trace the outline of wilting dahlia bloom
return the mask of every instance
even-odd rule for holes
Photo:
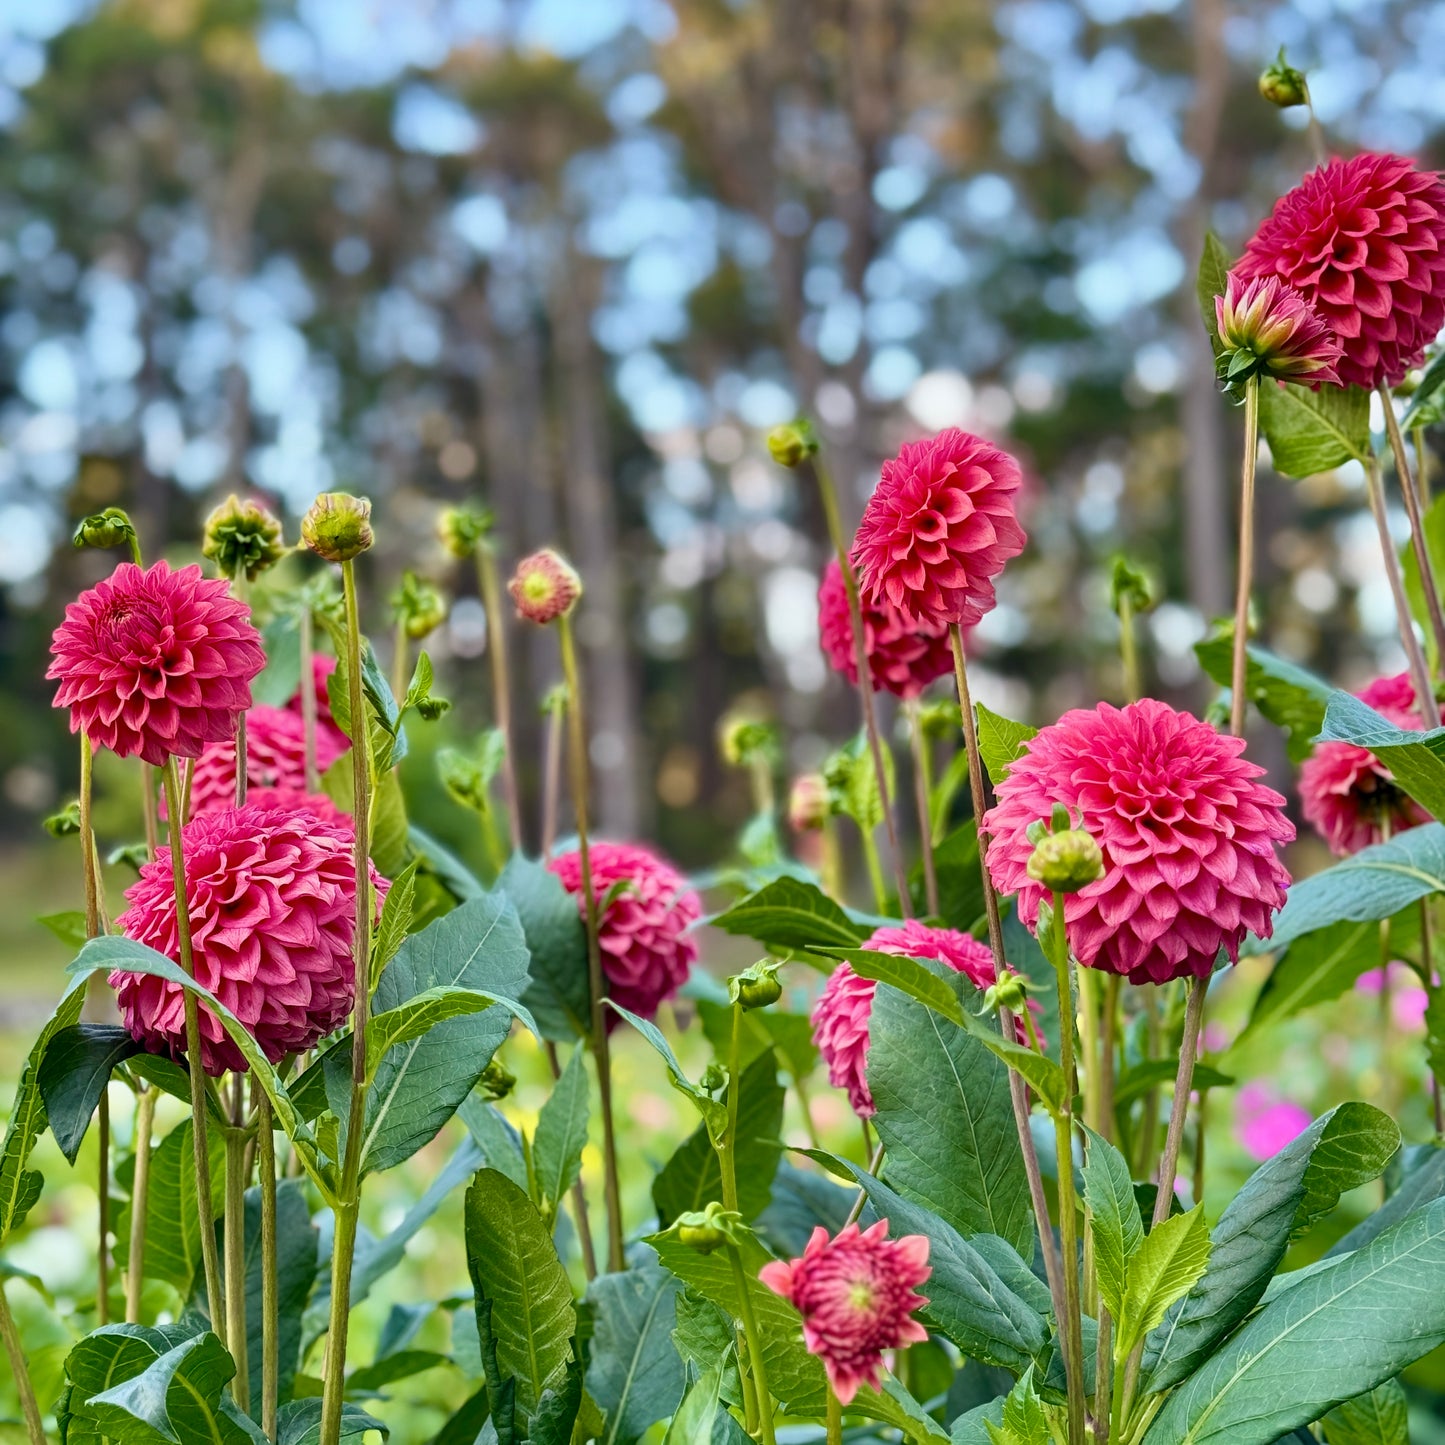
[[[847,1224],[834,1239],[821,1227],[816,1227],[801,1257],[788,1262],[771,1260],[758,1271],[761,1282],[797,1308],[802,1317],[805,1347],[822,1360],[831,1385],[841,1404],[848,1405],[864,1384],[878,1390],[882,1385],[883,1352],[927,1339],[929,1333],[912,1315],[929,1301],[913,1291],[930,1276],[928,1237],[916,1234],[889,1241],[886,1218],[861,1231],[857,1224]]]
[[[237,716],[251,705],[250,683],[265,663],[264,654],[248,608],[231,595],[224,580],[204,578],[198,565],[174,571],[162,560],[145,570],[129,562],[70,603],[52,641],[52,661],[46,676],[59,682],[54,705],[70,709],[70,728],[122,757],[137,756],[159,767],[170,756],[198,758],[206,744],[234,738]]]
[[[350,748],[350,739],[334,720],[331,710],[328,684],[337,667],[337,658],[324,654],[312,654],[312,680],[316,706],[318,753],[323,737],[327,739],[333,759]],[[301,692],[299,688],[286,705],[287,710],[295,714],[298,719],[303,718]]]
[[[1335,854],[1350,855],[1408,828],[1430,821],[1430,815],[1396,784],[1390,771],[1367,749],[1345,742],[1322,742],[1300,768],[1299,787],[1303,815]],[[1398,727],[1420,729],[1423,724],[1415,709],[1415,691],[1407,673],[1374,681],[1357,695]]]
[[[287,795],[304,796],[306,783],[303,722],[298,715],[289,710],[258,704],[246,714],[246,739],[248,802],[251,789],[276,789]],[[234,741],[208,745],[196,764],[190,789],[190,817],[235,806],[236,749]],[[332,732],[317,728],[317,770],[323,774],[339,755]]]
[[[861,1118],[872,1117],[877,1112],[867,1081],[870,1016],[877,983],[858,975],[848,963],[840,963],[831,975],[811,1014],[814,1042],[828,1067],[830,1084],[846,1090],[853,1110]],[[993,956],[988,946],[969,935],[951,929],[930,927],[909,919],[900,926],[879,927],[860,947],[901,957],[936,960],[967,976],[976,987],[985,990],[995,983]],[[1016,1019],[1020,1043],[1028,1043],[1026,1027]]]
[[[904,613],[887,601],[860,601],[869,669],[874,690],[884,689],[902,698],[917,698],[930,682],[952,670],[952,657],[947,626],[910,622]],[[842,569],[835,558],[826,567],[818,595],[820,642],[832,668],[857,684],[856,650]]]
[[[1321,166],[1280,199],[1245,250],[1235,270],[1243,280],[1274,274],[1300,293],[1344,348],[1337,369],[1341,382],[1371,388],[1383,383],[1392,387],[1418,362],[1445,322],[1445,187],[1436,173],[1417,170],[1409,159],[1390,154],[1367,153]]]
[[[1010,558],[1022,551],[1026,538],[1014,512],[1022,477],[1018,461],[989,442],[953,427],[928,440],[906,445],[883,467],[880,481],[866,507],[852,550],[863,599],[870,604],[889,603],[913,624],[973,626],[994,605],[993,578]]]
[[[681,874],[670,865],[640,846],[602,841],[591,844],[590,857],[594,894],[599,905],[608,899],[599,919],[599,943],[608,996],[633,1012],[648,1018],[684,984],[697,954],[697,944],[687,930],[701,915],[700,901]],[[580,856],[575,850],[551,858],[547,866],[578,900],[579,911],[585,913]]]
[[[309,1048],[343,1022],[352,1006],[355,885],[351,828],[333,825],[308,812],[249,807],[201,816],[185,826],[183,840],[195,975],[249,1029],[272,1062]],[[118,971],[110,975],[125,1026],[149,1051],[181,1056],[185,1049],[183,996],[179,986],[152,976]],[[170,850],[162,846],[125,895],[129,905],[118,921],[122,933],[180,962]],[[201,1006],[202,1066],[210,1075],[247,1068],[244,1058],[206,1007]],[[378,907],[388,885],[372,871]]]
[[[1135,984],[1210,974],[1221,947],[1234,962],[1246,931],[1268,938],[1274,912],[1283,904],[1289,879],[1275,848],[1295,836],[1280,795],[1257,781],[1264,770],[1241,757],[1245,743],[1153,699],[1118,709],[1103,703],[1093,710],[1072,710],[1031,739],[997,791],[997,804],[984,818],[988,867],[999,892],[1018,895],[1019,915],[1033,928],[1046,890],[1026,874],[1033,847],[1025,831],[1060,803],[1074,812],[1103,850],[1104,876],[1065,898],[1065,916],[1072,950],[1082,964],[1129,977]]]
[[[1341,356],[1341,344],[1303,297],[1273,274],[1246,281],[1233,272],[1227,278],[1225,295],[1215,297],[1216,323],[1223,350],[1219,360],[1220,377],[1235,386],[1254,376],[1317,386],[1323,383],[1340,384],[1336,368]]]

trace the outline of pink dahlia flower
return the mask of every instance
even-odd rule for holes
[[[198,565],[174,571],[162,560],[146,570],[127,562],[67,606],[64,620],[54,632],[48,678],[59,681],[54,705],[70,709],[70,728],[123,757],[138,756],[159,767],[169,757],[198,758],[206,744],[234,738],[237,716],[251,705],[250,683],[265,663],[264,654],[248,608],[230,594],[226,581],[204,578]]]
[[[685,981],[697,956],[697,943],[687,930],[701,916],[701,903],[683,876],[670,865],[640,846],[602,841],[591,845],[590,856],[594,895],[600,906],[606,900],[599,922],[599,943],[608,996],[633,1012],[650,1019],[663,1001],[673,996]],[[580,856],[575,850],[552,858],[547,866],[576,898],[585,918]]]
[[[1027,538],[1015,514],[1022,474],[1017,460],[983,439],[950,427],[928,440],[906,445],[882,469],[881,479],[865,509],[852,550],[863,599],[871,605],[892,604],[910,624],[970,627],[994,606],[993,579],[1009,559],[1021,552]]]
[[[948,629],[942,625],[910,622],[903,612],[884,599],[861,603],[864,633],[873,690],[882,689],[902,698],[917,698],[931,681],[950,672],[953,664]],[[831,666],[856,685],[857,669],[855,644],[842,570],[835,558],[826,567],[818,595],[820,640]]]
[[[1070,945],[1081,963],[1144,983],[1210,975],[1221,947],[1234,962],[1246,931],[1267,939],[1290,879],[1275,849],[1295,836],[1280,795],[1257,781],[1264,770],[1241,757],[1245,743],[1152,699],[1118,709],[1103,703],[1093,710],[1072,710],[1033,737],[997,791],[997,804],[984,818],[989,871],[1000,893],[1017,895],[1020,915],[1033,928],[1046,890],[1026,874],[1033,847],[1025,831],[1059,804],[1070,808],[1101,847],[1106,868],[1101,878],[1064,899]]]
[[[828,1067],[830,1084],[846,1090],[853,1110],[861,1118],[873,1117],[876,1110],[867,1079],[870,1016],[877,983],[859,976],[848,963],[841,963],[831,974],[811,1014],[814,1042]],[[932,928],[910,919],[901,925],[878,928],[860,947],[901,957],[936,960],[967,976],[975,986],[986,991],[995,981],[993,957],[989,947],[968,934],[945,928]],[[1028,1044],[1027,1031],[1021,1020],[1016,1020],[1019,1042]]]
[[[1237,384],[1254,375],[1279,381],[1309,384],[1316,389],[1321,383],[1340,384],[1336,369],[1342,350],[1338,340],[1301,294],[1272,274],[1245,281],[1235,273],[1228,275],[1225,295],[1215,297],[1216,326],[1225,352],[1220,358],[1220,377]]]
[[[1347,161],[1333,160],[1315,170],[1278,201],[1245,250],[1236,268],[1242,280],[1273,274],[1299,292],[1344,348],[1337,370],[1342,383],[1370,388],[1396,385],[1421,358],[1445,322],[1445,187],[1436,173],[1417,170],[1407,157],[1366,152]]]
[[[930,1277],[928,1237],[913,1234],[889,1241],[887,1220],[879,1220],[864,1231],[849,1223],[832,1239],[824,1228],[816,1227],[801,1257],[788,1262],[772,1260],[759,1270],[759,1281],[793,1305],[801,1314],[806,1348],[822,1360],[832,1387],[842,1405],[850,1404],[861,1386],[882,1387],[883,1352],[926,1340],[929,1332],[912,1315],[929,1301],[913,1291]]]
[[[331,710],[328,684],[337,667],[337,658],[324,654],[312,654],[312,679],[316,705],[318,753],[323,746],[322,739],[330,746],[332,759],[351,748],[350,739],[334,720]],[[287,710],[295,714],[298,719],[303,718],[301,692],[300,687],[286,704]]]
[[[303,811],[309,813],[326,825],[340,829],[350,838],[354,838],[354,820],[350,813],[343,812],[329,796],[290,788],[278,787],[248,787],[247,806],[270,811]]]
[[[251,789],[277,789],[287,795],[304,796],[305,790],[304,726],[299,716],[288,709],[257,705],[246,714],[246,741],[248,802]],[[195,765],[190,794],[190,817],[235,807],[236,746],[233,742],[208,745]],[[323,774],[338,755],[332,735],[317,728],[317,764]]]
[[[1430,821],[1430,815],[1397,786],[1390,771],[1367,749],[1345,742],[1322,742],[1300,767],[1299,788],[1303,815],[1334,853],[1341,856],[1353,854],[1403,830]],[[1371,682],[1358,696],[1398,727],[1419,729],[1424,725],[1415,709],[1415,694],[1408,673]]]
[[[310,1048],[344,1021],[352,1006],[355,887],[351,828],[327,823],[311,813],[249,807],[199,816],[184,828],[183,843],[196,978],[247,1026],[270,1061]],[[149,1051],[183,1057],[185,1049],[183,994],[179,986],[152,976],[118,971],[110,975],[125,1026]],[[125,895],[129,905],[118,921],[122,933],[180,962],[170,850],[162,846]],[[212,1013],[201,1006],[202,1066],[209,1075],[246,1070],[246,1061]],[[372,870],[378,908],[388,885]]]
[[[571,612],[582,593],[581,579],[574,568],[553,549],[545,548],[519,561],[513,577],[507,585],[519,618],[544,626]]]

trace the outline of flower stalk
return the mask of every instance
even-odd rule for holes
[[[1255,488],[1258,447],[1260,377],[1252,374],[1245,383],[1245,435],[1241,480],[1238,567],[1231,678],[1231,732],[1236,736],[1243,735],[1248,700],[1247,687],[1247,652],[1249,629],[1249,606],[1253,572],[1254,546]]]
[[[30,1445],[47,1445],[46,1436],[25,1353],[3,1286],[0,1281],[0,1339],[3,1343],[17,1387]]]
[[[223,1226],[227,1317],[226,1338],[236,1369],[230,1388],[241,1411],[250,1412],[249,1377],[247,1356],[245,1226],[245,1208],[247,1132],[233,1115],[231,1126],[225,1130],[225,1208]]]
[[[926,906],[930,915],[939,915],[939,895],[930,821],[931,770],[928,744],[924,736],[919,705],[915,699],[906,704],[914,768],[915,797],[923,872]]]
[[[262,1396],[260,1404],[260,1420],[263,1433],[274,1444],[278,1438],[279,1378],[279,1303],[277,1211],[277,1186],[274,1123],[269,1096],[258,1086],[252,1086],[256,1109],[256,1166],[258,1171],[261,1203],[262,1337]]]
[[[505,805],[507,809],[513,850],[522,847],[520,803],[513,758],[511,693],[501,586],[494,551],[488,540],[484,539],[477,546],[475,554],[478,580],[487,622],[487,645],[492,681],[494,719],[503,741],[500,775]],[[555,813],[547,813],[548,821]]]
[[[139,1323],[144,1279],[145,1229],[148,1208],[152,1134],[157,1091],[142,1082],[137,1089],[133,1150],[135,1159],[127,1260],[126,1293],[126,1323]]]

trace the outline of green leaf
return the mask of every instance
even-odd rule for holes
[[[370,970],[371,986],[374,990],[382,972],[396,955],[409,931],[414,914],[415,881],[420,859],[414,859],[392,882],[383,905],[380,919],[375,930],[371,951]]]
[[[1410,1437],[1407,1400],[1399,1381],[1391,1378],[1368,1393],[1337,1406],[1321,1421],[1328,1445],[1409,1445]]]
[[[68,910],[37,916],[36,920],[72,951],[78,951],[84,944],[88,937],[85,913],[74,910]]]
[[[4,1242],[23,1220],[39,1196],[42,1176],[26,1167],[35,1142],[46,1125],[46,1115],[38,1078],[47,1051],[58,1033],[78,1022],[85,995],[84,985],[77,982],[71,985],[42,1030],[31,1050],[22,1073],[10,1111],[9,1122],[0,1151],[0,1245]]]
[[[508,861],[497,884],[516,907],[530,954],[530,983],[522,999],[535,1017],[542,1036],[555,1042],[567,1042],[590,1033],[590,995],[585,933],[576,897],[568,893],[554,874],[542,864],[517,854]]]
[[[256,1437],[242,1425],[240,1415],[221,1396],[235,1372],[235,1365],[216,1335],[206,1332],[176,1346],[149,1363],[143,1371],[85,1400],[78,1413],[94,1421],[103,1434],[127,1445],[147,1445],[155,1436],[183,1445],[196,1441],[212,1441],[219,1445],[252,1445]]]
[[[1005,1400],[1001,1397],[975,1407],[954,1421],[950,1437],[951,1445],[992,1445],[993,1438],[992,1429],[1002,1427],[1002,1416]]]
[[[479,1170],[465,1198],[465,1230],[469,1269],[479,1307],[478,1328],[484,1339],[492,1331],[499,1370],[517,1380],[517,1402],[521,1412],[530,1417],[547,1387],[560,1383],[572,1353],[571,1341],[576,1329],[576,1314],[570,1284],[542,1217],[525,1193],[496,1170]],[[484,1320],[479,1306],[489,1305],[490,1320]]]
[[[814,885],[789,877],[780,877],[712,919],[712,925],[727,933],[750,938],[770,949],[790,950],[817,947],[857,947],[868,932],[850,919],[841,907]]]
[[[540,1112],[532,1150],[535,1175],[544,1217],[553,1218],[567,1192],[579,1176],[582,1154],[587,1142],[590,1113],[589,1087],[583,1047],[575,1048]]]
[[[1001,1421],[998,1427],[986,1422],[986,1428],[993,1445],[1052,1445],[1052,1437],[1043,1406],[1033,1382],[1033,1370],[1031,1365],[1019,1379],[1004,1401]]]
[[[397,773],[388,766],[379,770],[373,787],[370,853],[372,861],[383,876],[391,878],[403,872],[406,864],[409,830],[404,798]],[[354,814],[354,784],[350,751],[333,761],[321,779],[323,792],[333,800],[341,811]]]
[[[322,1402],[318,1396],[288,1402],[280,1406],[277,1419],[278,1445],[320,1445]],[[356,1403],[346,1402],[342,1405],[341,1440],[361,1442],[369,1431],[379,1432],[384,1438],[389,1432],[388,1427],[370,1415]]]
[[[116,1065],[140,1051],[140,1044],[121,1026],[79,1022],[57,1032],[40,1062],[38,1083],[50,1129],[67,1161],[74,1164],[95,1109]]]
[[[519,1002],[501,995],[472,989],[440,986],[425,990],[393,1008],[373,1015],[367,1030],[366,1047],[368,1073],[374,1073],[382,1058],[393,1048],[422,1038],[437,1025],[448,1020],[481,1013],[495,1005],[507,1010],[535,1033],[532,1017]]]
[[[1418,1210],[1445,1196],[1445,1148],[1425,1144],[1415,1149],[1405,1149],[1403,1174],[1394,1190],[1380,1207],[1341,1238],[1326,1253],[1328,1257],[1351,1253],[1366,1246],[1387,1229],[1393,1227]]]
[[[958,997],[945,979],[914,959],[860,948],[826,949],[827,955],[847,962],[859,976],[894,987],[959,1026],[966,1027],[965,1016]]]
[[[574,1346],[574,1357],[569,1361],[561,1383],[546,1389],[530,1424],[528,1437],[531,1445],[569,1445],[584,1402],[583,1371],[575,1356]],[[584,1427],[589,1439],[594,1432]],[[589,1399],[589,1408],[596,1408]]]
[[[663,1445],[694,1445],[712,1440],[715,1420],[718,1410],[722,1373],[720,1367],[714,1366],[699,1378],[690,1388],[674,1416],[664,1439]]]
[[[1269,1445],[1285,1433],[1316,1420],[1333,1407],[1370,1391],[1445,1341],[1445,1293],[1438,1284],[1445,1267],[1445,1201],[1435,1201],[1351,1255],[1340,1258],[1286,1290],[1256,1314],[1171,1395],[1145,1435],[1143,1445]]]
[[[726,1110],[722,1104],[689,1079],[683,1070],[666,1038],[656,1026],[609,999],[607,1004],[631,1024],[651,1046],[667,1066],[670,1081],[675,1088],[690,1099],[699,1111],[712,1138],[720,1138],[726,1126]]]
[[[1367,1104],[1349,1101],[1314,1121],[1301,1135],[1258,1168],[1227,1207],[1211,1235],[1212,1249],[1208,1266],[1198,1283],[1148,1338],[1143,1366],[1149,1389],[1156,1393],[1179,1383],[1211,1356],[1221,1340],[1257,1305],[1284,1258],[1290,1241],[1335,1207],[1341,1195],[1377,1176],[1397,1150],[1400,1130],[1386,1114]]]
[[[1130,1167],[1118,1149],[1094,1131],[1084,1126],[1089,1146],[1083,1168],[1084,1201],[1092,1219],[1099,1294],[1114,1319],[1122,1317],[1130,1263],[1144,1242],[1144,1230],[1136,1202]]]
[[[1445,814],[1445,727],[1425,731],[1401,729],[1351,693],[1337,690],[1331,693],[1319,741],[1344,741],[1369,750],[1389,771],[1398,785],[1433,815]]]
[[[824,761],[823,771],[834,808],[848,816],[866,833],[874,829],[883,821],[883,808],[877,773],[866,729],[857,734]],[[888,794],[896,797],[893,759],[889,748],[885,742],[880,748]]]
[[[1125,1069],[1119,1078],[1114,1097],[1116,1109],[1122,1110],[1153,1088],[1161,1084],[1173,1084],[1177,1076],[1178,1066],[1176,1059],[1163,1058],[1144,1060]],[[1228,1087],[1234,1084],[1235,1078],[1208,1065],[1196,1064],[1193,1077],[1196,1090]]]
[[[588,1289],[587,1300],[595,1312],[595,1324],[586,1376],[586,1389],[605,1415],[606,1429],[600,1445],[624,1445],[637,1439],[656,1422],[675,1413],[685,1386],[684,1368],[670,1337],[675,1326],[675,1302],[681,1283],[670,1271],[654,1266],[598,1277]]]
[[[1116,1320],[1117,1330],[1114,1349],[1116,1361],[1126,1358],[1141,1339],[1161,1322],[1170,1305],[1187,1294],[1205,1272],[1212,1247],[1201,1204],[1187,1213],[1164,1219],[1153,1227],[1128,1263],[1125,1297]]]
[[[459,902],[466,902],[483,895],[487,891],[459,858],[429,834],[414,824],[409,824],[407,835],[408,846],[420,857],[423,871],[431,875]]]
[[[1249,699],[1266,719],[1285,731],[1287,753],[1292,762],[1299,763],[1309,756],[1325,716],[1326,706],[1333,690],[1323,679],[1259,647],[1246,646],[1246,691]],[[1223,688],[1232,686],[1233,623],[1222,623],[1205,639],[1195,645],[1195,653],[1204,672]]]
[[[467,1128],[474,1142],[479,1146],[485,1165],[501,1172],[524,1190],[528,1190],[528,1171],[521,1136],[494,1104],[485,1102],[474,1093],[458,1108],[457,1117]]]
[[[377,1360],[373,1364],[356,1369],[347,1378],[347,1388],[350,1393],[363,1394],[382,1391],[388,1386],[450,1363],[450,1357],[436,1350],[402,1349]]]
[[[1204,325],[1216,355],[1220,349],[1216,310],[1213,298],[1226,294],[1228,274],[1232,264],[1228,253],[1215,233],[1210,229],[1205,235],[1196,281],[1196,295]]]
[[[1027,750],[1026,745],[1037,733],[1037,728],[1007,718],[993,712],[982,704],[975,704],[980,754],[991,783],[996,787],[1006,778],[1011,767]]]
[[[874,1122],[887,1153],[889,1182],[905,1197],[933,1210],[964,1237],[980,1232],[996,1234],[1009,1241],[1026,1260],[1032,1260],[1035,1236],[1027,1182],[1012,1110],[1007,1069],[975,1035],[894,988],[879,985],[871,1010],[868,1082],[877,1110]],[[980,997],[966,979],[941,965],[933,965],[943,975],[965,1015],[978,1008]]]
[[[1439,666],[1438,650],[1430,622],[1429,609],[1413,545],[1405,545],[1401,555],[1401,569],[1411,615],[1418,621],[1424,635],[1430,674],[1434,676]],[[1422,519],[1422,528],[1427,553],[1436,582],[1445,574],[1445,497],[1437,497],[1427,508]],[[1444,352],[1432,364],[1445,376],[1445,366],[1438,366]]]
[[[311,1220],[301,1180],[282,1179],[277,1186],[276,1201],[278,1316],[279,1399],[289,1398],[300,1358],[304,1312],[318,1273],[318,1230]],[[263,1377],[261,1206],[259,1189],[253,1188],[246,1193],[244,1222],[247,1361],[251,1401],[260,1401]]]
[[[1438,350],[1431,356],[1411,397],[1407,409],[1401,422],[1402,430],[1409,430],[1416,426],[1437,425],[1441,415],[1442,386],[1445,386],[1445,347]]]
[[[1333,469],[1352,459],[1364,462],[1370,456],[1369,393],[1358,387],[1323,386],[1316,392],[1302,386],[1261,383],[1259,389],[1260,430],[1269,445],[1274,469],[1286,477],[1302,478]]]

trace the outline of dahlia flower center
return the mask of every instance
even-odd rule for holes
[[[526,600],[530,602],[540,603],[550,598],[553,590],[552,583],[545,573],[539,570],[527,573],[521,580],[521,590]]]
[[[846,1293],[848,1304],[857,1313],[868,1314],[873,1311],[876,1301],[876,1293],[872,1280],[863,1276],[858,1276],[849,1281]]]

